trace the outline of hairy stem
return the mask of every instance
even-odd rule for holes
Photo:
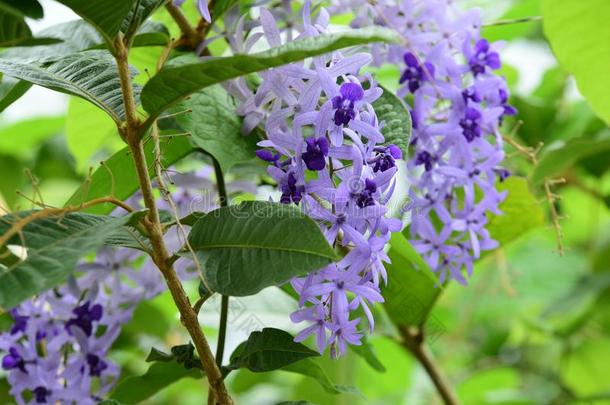
[[[423,367],[429,376],[442,400],[447,405],[458,405],[459,403],[456,395],[452,390],[449,384],[434,361],[432,355],[424,344],[425,339],[421,327],[414,331],[407,327],[400,327],[400,331],[402,338],[402,344],[418,361]]]
[[[182,45],[185,45],[192,49],[196,49],[199,44],[203,39],[202,34],[196,31],[196,30],[190,23],[180,9],[170,2],[165,5],[167,10],[180,29],[182,33],[182,37],[181,39]]]
[[[163,275],[176,306],[181,316],[181,321],[189,333],[198,353],[210,385],[210,389],[219,404],[234,404],[227,391],[220,371],[215,362],[212,351],[200,327],[197,314],[193,309],[178,277],[171,264],[171,256],[164,242],[162,227],[150,177],[142,140],[140,136],[140,123],[136,116],[135,103],[128,64],[128,52],[120,35],[115,42],[116,50],[116,60],[120,77],[127,122],[120,128],[122,135],[131,150],[144,202],[149,212],[143,221],[143,226],[147,229],[153,250],[151,254],[152,259]]]
[[[219,334],[216,352],[216,363],[218,367],[222,367],[227,330],[229,302],[229,296],[223,295],[221,299],[221,310],[219,324]],[[212,158],[214,165],[216,181],[220,200],[220,205],[224,207],[228,205],[228,195],[226,190],[226,186],[222,169],[218,161],[212,155],[208,155]],[[212,403],[213,398],[209,395],[208,400],[208,404]]]

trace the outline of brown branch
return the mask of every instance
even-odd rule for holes
[[[148,214],[142,221],[143,226],[147,229],[152,247],[151,258],[163,275],[176,306],[180,313],[182,323],[189,333],[198,353],[210,386],[218,403],[231,405],[233,402],[225,387],[222,375],[215,362],[214,356],[199,324],[197,313],[193,309],[184,290],[180,280],[171,264],[171,256],[164,241],[162,227],[150,177],[142,139],[139,133],[142,131],[141,124],[136,116],[131,80],[128,68],[128,52],[120,36],[115,42],[117,47],[116,57],[126,113],[127,122],[121,126],[122,135],[131,150],[140,187],[145,205],[148,209]]]
[[[38,219],[60,215],[64,215],[68,213],[77,212],[88,208],[92,206],[106,203],[110,203],[120,207],[129,212],[133,212],[133,208],[114,197],[108,196],[95,199],[78,205],[61,208],[45,208],[26,216],[15,222],[7,232],[0,237],[0,246],[4,246],[14,235],[21,232],[25,226]]]
[[[446,405],[458,405],[459,403],[456,395],[452,390],[449,384],[435,363],[431,354],[424,344],[425,341],[423,331],[420,327],[414,330],[402,325],[399,329],[402,339],[400,342],[404,348],[408,350],[419,362],[423,367],[429,376],[437,391]]]
[[[179,8],[175,6],[170,2],[165,5],[167,11],[176,23],[182,32],[182,36],[179,42],[179,46],[180,45],[186,46],[191,49],[196,49],[203,39],[203,35],[194,28],[193,27]]]

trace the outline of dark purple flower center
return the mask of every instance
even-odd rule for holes
[[[306,165],[309,170],[319,171],[324,169],[326,161],[325,158],[328,154],[329,151],[327,138],[323,137],[317,138],[311,137],[306,139],[306,152],[302,153],[302,158]]]
[[[74,309],[73,314],[77,316],[69,320],[66,324],[66,329],[69,330],[71,326],[76,326],[82,329],[86,336],[91,336],[93,328],[93,322],[98,321],[102,318],[103,310],[102,306],[98,304],[94,305],[90,307],[90,302],[88,301],[84,304]]]
[[[355,109],[355,103],[362,100],[364,96],[364,91],[360,85],[356,83],[346,82],[341,85],[340,90],[340,95],[332,98],[332,103],[334,110],[335,108],[334,121],[337,126],[344,126],[348,124],[350,120],[354,119],[356,114]]]
[[[2,360],[2,369],[7,370],[18,369],[27,374],[25,367],[26,362],[20,355],[15,347],[10,347],[9,352]]]
[[[501,67],[500,55],[496,52],[491,50],[488,41],[484,39],[479,39],[475,45],[475,53],[469,60],[469,65],[472,73],[476,76],[485,72],[487,67],[495,70]]]
[[[472,100],[473,102],[478,103],[482,101],[482,99],[476,88],[472,86],[462,91],[462,96],[465,102],[469,101],[467,100]]]
[[[47,396],[50,395],[51,391],[46,388],[42,386],[37,386],[33,391],[36,403],[47,403]]]
[[[256,151],[255,154],[261,159],[277,166],[280,158],[280,154],[274,154],[270,151],[268,150],[262,149]]]
[[[284,183],[280,184],[280,187],[282,191],[282,195],[279,201],[284,204],[289,204],[292,202],[298,205],[302,198],[302,195],[304,191],[304,187],[296,185],[297,179],[293,172],[289,172]]]
[[[429,80],[434,78],[435,69],[433,65],[427,62],[422,65],[414,54],[410,52],[406,52],[403,57],[406,67],[400,78],[399,83],[408,82],[408,87],[411,93],[415,93],[420,88],[423,81]]]
[[[94,354],[87,354],[86,359],[89,366],[89,372],[90,376],[100,376],[103,371],[107,369],[108,366],[106,362],[104,361],[98,356]]]
[[[430,171],[432,169],[433,161],[434,161],[433,156],[428,152],[426,151],[422,151],[417,153],[415,163],[417,165],[424,165],[426,171]]]
[[[363,208],[374,205],[375,203],[373,196],[377,189],[377,185],[373,179],[365,179],[365,187],[363,191],[355,195],[356,199],[356,203],[358,207]]]
[[[10,334],[14,335],[20,332],[25,332],[27,324],[28,319],[29,321],[29,316],[25,316],[19,315],[17,311],[14,308],[11,312],[11,314],[14,320],[14,323],[10,331]]]
[[[380,171],[383,172],[394,167],[395,167],[395,159],[402,159],[402,151],[395,145],[391,144],[386,147],[377,147],[373,149],[377,153],[374,159],[369,161],[370,165],[374,163],[373,171],[376,172]]]
[[[471,142],[476,138],[482,136],[482,131],[480,126],[481,114],[477,109],[471,108],[467,108],[464,117],[460,120],[460,124],[464,137],[469,141],[467,142]]]

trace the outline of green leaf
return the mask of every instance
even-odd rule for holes
[[[37,0],[0,0],[0,9],[4,9],[13,13],[21,15],[23,17],[28,17],[36,19],[42,18],[44,14],[43,8]]]
[[[138,30],[142,26],[150,23],[158,26],[162,26],[169,37],[169,33],[162,24],[154,22],[148,21],[148,18],[160,7],[170,0],[140,0],[135,2],[135,6],[131,8],[129,12],[122,22],[120,30],[127,36],[131,37],[132,33]]]
[[[187,369],[175,359],[175,356],[162,353],[169,358],[161,359],[159,357],[160,350],[155,354],[151,351],[149,359],[152,357],[154,362],[145,374],[138,376],[129,377],[119,383],[111,395],[111,399],[118,401],[124,404],[136,404],[146,400],[172,384],[184,378],[200,379],[205,375],[199,368],[193,368]]]
[[[588,137],[583,137],[570,140],[561,146],[553,149],[547,150],[541,158],[532,175],[532,182],[536,184],[544,181],[545,179],[560,175],[564,171],[583,159],[597,154],[606,152],[610,150],[610,138],[606,136],[596,139],[592,139]]]
[[[385,367],[378,358],[373,345],[364,335],[361,341],[362,344],[358,346],[356,345],[350,345],[349,348],[355,353],[362,358],[375,370],[382,373],[386,371]]]
[[[391,91],[380,85],[383,90],[382,96],[374,102],[373,106],[380,122],[384,122],[384,126],[381,131],[385,139],[384,145],[393,144],[399,147],[403,153],[403,157],[407,157],[410,140],[411,136],[412,128],[411,116],[405,102],[398,97]]]
[[[225,12],[235,5],[239,3],[239,0],[218,0],[214,2],[214,5],[211,11],[211,16],[214,21],[219,19]]]
[[[318,382],[327,393],[336,394],[346,393],[358,396],[362,396],[358,390],[353,387],[334,384],[319,364],[309,358],[307,358],[282,368],[282,370],[303,375],[312,378]]]
[[[152,117],[156,116],[185,97],[203,88],[231,79],[251,73],[279,66],[343,48],[374,42],[395,42],[399,39],[396,34],[388,30],[376,28],[367,28],[319,36],[291,42],[287,44],[261,53],[249,55],[237,55],[229,57],[210,59],[202,62],[164,69],[151,79],[142,91],[142,102],[145,109]]]
[[[71,9],[94,27],[110,42],[120,30],[123,21],[131,11],[136,0],[123,0],[119,1],[113,0],[98,0],[94,1],[88,0],[57,0]]]
[[[30,83],[9,77],[3,77],[0,83],[0,113],[4,111],[8,107],[22,96],[29,90],[32,85]]]
[[[515,177],[510,177],[503,182],[496,185],[499,192],[506,191],[508,192],[506,199],[500,205],[501,215],[494,215],[489,219],[488,229],[492,238],[498,241],[502,246],[518,238],[523,235],[528,231],[538,227],[544,225],[545,221],[544,211],[535,196],[530,192],[527,180],[523,178]]]
[[[10,48],[0,54],[0,58],[40,64],[53,62],[73,53],[100,48],[104,49],[104,41],[101,35],[92,27],[83,20],[75,20],[51,26],[39,32],[38,36],[58,41],[54,44],[43,46],[15,47]],[[165,45],[169,37],[166,28],[161,24],[147,21],[139,30],[134,40],[133,46]]]
[[[191,139],[195,144],[209,153],[220,163],[223,173],[237,163],[252,160],[256,150],[255,137],[246,137],[241,134],[242,120],[235,112],[236,108],[234,102],[227,92],[219,85],[214,85],[194,94],[188,100],[183,102],[176,108],[176,113],[191,109],[193,113],[186,113],[176,116],[177,123],[186,131],[192,134]]]
[[[24,19],[10,12],[0,8],[0,48],[5,47],[14,46],[31,38],[31,32]]]
[[[124,116],[124,111],[119,77],[115,61],[107,51],[87,51],[81,53],[69,55],[45,67],[15,60],[0,59],[0,72],[53,90],[83,98],[100,108],[110,115],[115,122],[121,122]],[[138,92],[136,87],[136,97]]]
[[[23,241],[27,250],[27,258],[11,266],[0,272],[0,307],[6,309],[14,307],[24,300],[36,294],[43,292],[64,282],[67,276],[73,273],[78,259],[100,247],[125,225],[142,213],[138,213],[123,217],[108,217],[73,213],[58,217],[49,217],[36,220],[25,226],[20,235],[15,235],[9,240],[9,244],[21,245]],[[0,234],[4,234],[14,222],[30,212],[23,212],[18,214],[11,214],[0,218]]]
[[[265,372],[279,369],[288,365],[310,357],[319,356],[319,353],[300,343],[295,342],[293,336],[287,332],[279,329],[271,328],[265,328],[261,331],[252,332],[246,341],[239,345],[231,357],[230,369],[246,368],[254,372]]]
[[[32,155],[33,151],[46,139],[59,134],[63,131],[65,124],[65,117],[50,117],[36,118],[20,121],[14,124],[0,128],[0,153],[21,157]]]
[[[190,245],[201,255],[204,274],[211,289],[224,295],[241,296],[252,295],[266,287],[283,283],[296,276],[301,276],[325,266],[338,258],[325,239],[317,223],[293,206],[276,203],[257,201],[249,201],[236,206],[224,207],[211,212],[196,222],[189,235]]]
[[[570,0],[544,0],[542,4],[543,24],[544,31],[558,60],[575,78],[580,92],[585,96],[595,112],[610,125],[610,99],[607,95],[610,87],[610,78],[608,71],[610,64],[610,25],[607,21],[610,17],[610,2],[603,0],[576,1]]]
[[[76,171],[86,174],[94,156],[104,150],[107,145],[118,146],[119,150],[124,145],[118,133],[116,125],[109,116],[92,105],[79,98],[72,97],[68,105],[68,109],[66,121],[66,132],[65,134],[68,148],[76,161]],[[117,148],[113,148],[112,152],[116,152]]]
[[[533,32],[537,32],[536,28],[542,23],[538,20],[532,20],[518,23],[493,25],[493,23],[482,28],[482,36],[489,41],[493,42],[502,40],[507,41],[530,36]],[[540,0],[521,0],[513,3],[511,8],[500,17],[496,19],[499,21],[504,21],[529,18],[530,17],[535,17],[540,15]]]
[[[404,235],[400,233],[393,233],[391,237],[389,255],[391,262],[385,264],[388,277],[388,284],[382,287],[382,294],[385,300],[384,305],[389,317],[396,325],[405,326],[419,326],[425,323],[437,299],[442,291],[437,278],[425,261],[415,250]]]
[[[132,157],[128,148],[124,148],[105,161],[103,166],[96,169],[92,175],[91,182],[83,185],[74,193],[66,203],[66,206],[76,205],[89,200],[109,195],[113,195],[120,200],[125,200],[137,191],[139,184]],[[192,152],[194,149],[186,137],[166,138],[161,138],[161,154],[164,165],[168,167]],[[104,204],[89,208],[85,211],[96,214],[107,214],[113,211],[116,207],[110,204]],[[145,146],[145,152],[150,170],[151,178],[155,177],[155,172],[152,168],[154,156],[152,142],[147,142]]]

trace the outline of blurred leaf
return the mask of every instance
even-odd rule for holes
[[[213,20],[217,20],[228,10],[235,5],[239,3],[239,0],[218,0],[213,3],[214,5],[211,11],[211,15]]]
[[[575,1],[570,0],[543,0],[542,6],[544,31],[559,61],[576,79],[580,91],[587,99],[596,113],[610,125],[610,99],[607,95],[607,90],[610,86],[610,78],[608,74],[608,67],[610,63],[610,26],[607,22],[610,15],[610,2],[603,0]]]
[[[503,246],[523,235],[528,231],[543,225],[545,223],[544,216],[544,212],[540,204],[530,190],[526,179],[512,176],[497,184],[497,188],[499,192],[507,191],[507,198],[500,204],[499,208],[502,214],[498,215],[492,215],[487,228],[490,233],[492,238],[498,241],[502,247]]]
[[[392,263],[384,263],[388,276],[388,283],[382,287],[382,294],[385,300],[384,306],[391,320],[397,325],[415,326],[424,324],[430,312],[442,290],[436,276],[424,260],[415,250],[404,235],[396,232],[391,234],[389,256]]]
[[[405,102],[387,89],[380,86],[383,90],[382,96],[374,102],[374,108],[380,123],[385,124],[381,131],[385,139],[384,145],[394,144],[400,148],[404,157],[408,156],[408,149],[411,137],[412,127],[411,116]]]
[[[130,12],[136,0],[122,0],[118,2],[114,0],[97,0],[93,2],[90,0],[57,0],[71,9],[94,27],[110,42],[114,39],[115,35],[119,32],[122,22]]]
[[[231,356],[229,369],[246,368],[254,372],[265,372],[278,369],[299,361],[309,357],[319,356],[319,353],[300,343],[294,341],[294,337],[287,332],[279,329],[271,328],[265,328],[261,331],[255,331],[251,333],[247,340],[239,345]]]
[[[362,397],[358,390],[354,387],[339,385],[333,383],[321,367],[311,359],[305,359],[284,367],[283,366],[282,370],[303,375],[312,378],[322,386],[326,392],[333,394],[347,393]]]
[[[483,27],[482,32],[482,36],[491,42],[499,41],[503,40],[508,41],[526,37],[539,27],[542,22],[534,20],[525,22],[497,25],[492,24]],[[498,19],[499,22],[532,17],[540,16],[540,0],[520,0],[513,3],[512,7]]]
[[[122,143],[115,124],[109,116],[94,106],[76,97],[72,97],[68,105],[68,109],[66,121],[66,139],[68,147],[75,159],[77,172],[86,173],[92,162],[93,157],[101,151],[107,145],[114,140],[114,146],[112,152],[116,152]]]
[[[4,111],[8,107],[22,96],[29,90],[32,85],[28,82],[16,79],[9,77],[2,77],[0,83],[0,113]]]
[[[8,47],[17,45],[31,38],[32,34],[28,26],[23,18],[4,9],[0,8],[0,47]]]
[[[83,98],[100,108],[110,115],[115,122],[119,123],[124,117],[124,110],[118,73],[115,61],[107,51],[88,51],[80,53],[69,55],[45,67],[15,60],[0,59],[0,72],[53,90]]]
[[[563,381],[578,397],[585,396],[594,395],[608,390],[608,364],[610,364],[610,339],[606,338],[588,339],[584,340],[576,349],[568,353],[564,358],[561,364],[561,376]]]
[[[381,373],[386,372],[386,369],[377,356],[375,349],[371,342],[367,338],[366,336],[363,336],[361,340],[362,344],[358,346],[352,345],[349,346],[350,349],[359,356],[363,358],[373,369]]]
[[[561,175],[561,173],[572,166],[579,161],[587,158],[592,155],[601,153],[610,150],[610,138],[607,136],[602,136],[597,139],[583,138],[578,138],[570,140],[563,145],[546,151],[540,160],[532,175],[532,183],[541,183],[545,179]]]
[[[124,404],[136,404],[151,397],[172,384],[184,378],[193,378],[198,379],[203,377],[204,373],[199,368],[186,368],[176,360],[174,356],[167,354],[172,360],[167,360],[157,361],[152,364],[146,373],[140,376],[135,376],[129,377],[119,383],[111,395],[112,399],[119,401]],[[156,354],[153,358],[157,358]]]
[[[258,201],[249,201],[235,206],[223,207],[213,211],[196,222],[189,235],[189,242],[200,256],[205,277],[210,288],[224,295],[239,296],[252,295],[266,287],[283,283],[296,276],[301,276],[325,266],[338,258],[325,239],[317,223],[294,206],[277,203]]]
[[[42,18],[44,14],[43,9],[39,2],[36,0],[0,0],[0,8],[15,13],[20,14],[24,17],[28,17],[36,19]]]
[[[541,100],[550,100],[551,102],[562,98],[567,85],[568,73],[560,66],[555,66],[546,71],[540,83],[531,96],[537,97]]]
[[[144,88],[142,94],[143,107],[151,116],[155,117],[185,97],[203,88],[234,78],[258,71],[264,70],[347,47],[374,42],[397,42],[396,34],[388,30],[366,28],[368,29],[352,30],[341,33],[328,34],[290,42],[285,45],[258,54],[246,55],[236,55],[228,57],[216,58],[197,63],[164,69],[150,80]]]
[[[458,396],[465,404],[480,405],[535,405],[535,403],[527,399],[524,395],[519,393],[520,377],[516,370],[508,368],[492,368],[479,371],[475,371],[469,378],[458,387]]]
[[[144,335],[153,336],[164,340],[172,328],[172,322],[157,305],[150,301],[144,301],[139,303],[131,320],[124,326],[122,331],[131,335]]]
[[[73,213],[57,217],[49,217],[36,220],[30,223],[23,228],[20,235],[15,235],[7,243],[21,245],[23,240],[27,249],[27,258],[6,269],[0,273],[0,307],[6,309],[12,308],[24,300],[34,295],[45,291],[65,281],[68,275],[73,273],[78,259],[102,246],[106,241],[122,227],[142,213],[137,213],[123,217],[107,217]],[[31,212],[23,212],[16,214],[10,214],[2,217],[0,221],[0,234],[7,232],[12,223]]]
[[[0,153],[11,155],[17,157],[24,157],[32,153],[41,142],[53,136],[60,134],[64,128],[66,120],[65,117],[46,117],[36,118],[20,121],[14,124],[4,127],[0,127]]]
[[[176,107],[175,112],[183,112],[190,109],[193,113],[183,113],[175,117],[178,124],[186,131],[192,134],[191,138],[195,144],[209,153],[219,162],[224,172],[228,171],[234,164],[251,160],[255,155],[257,137],[251,136],[243,136],[241,132],[242,120],[235,112],[236,106],[230,95],[219,85],[214,85],[194,94],[187,100],[181,103]]]
[[[66,203],[67,206],[74,205],[96,198],[112,195],[121,200],[125,200],[137,191],[139,184],[131,154],[128,148],[124,148],[105,161],[104,165],[95,170],[91,178],[91,182],[82,185],[70,198]],[[192,152],[193,148],[186,137],[161,138],[161,147],[162,161],[168,167]],[[113,211],[116,207],[110,204],[93,206],[85,211],[97,214],[107,214]],[[153,162],[153,142],[148,142],[145,146],[145,155],[148,159],[149,167]],[[155,177],[154,170],[150,170],[151,178]]]

